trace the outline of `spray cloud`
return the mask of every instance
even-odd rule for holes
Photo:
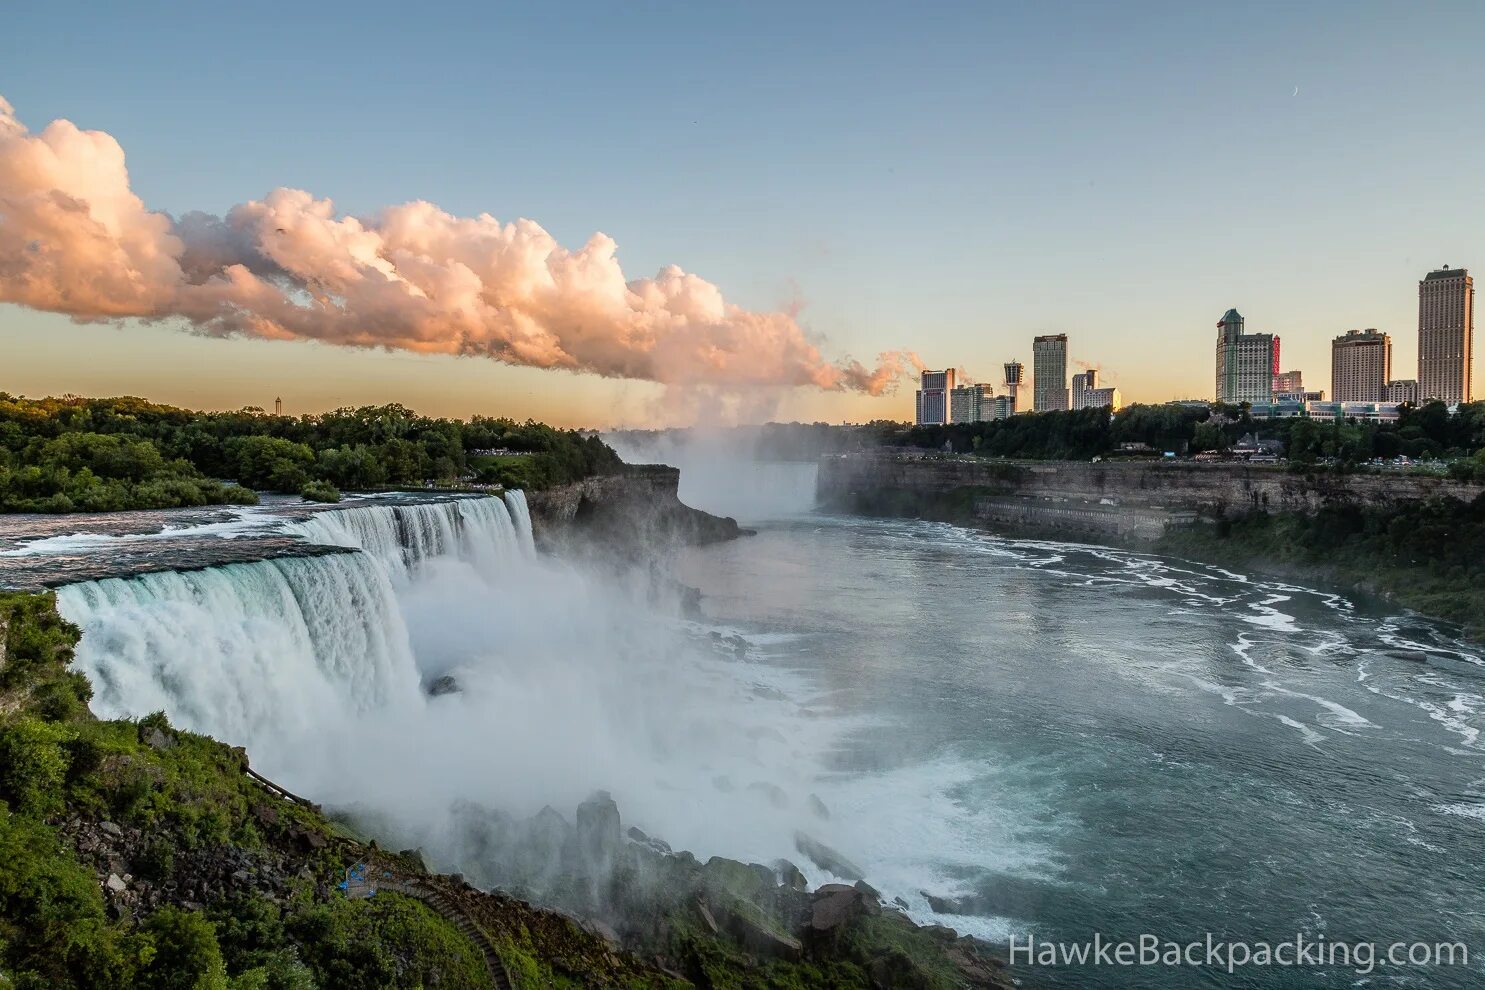
[[[915,358],[896,352],[883,353],[873,368],[852,360],[829,362],[790,312],[756,312],[727,302],[716,284],[669,265],[650,278],[625,279],[612,238],[597,232],[576,252],[566,249],[535,221],[453,216],[425,200],[390,206],[369,217],[338,216],[331,200],[283,187],[218,216],[195,212],[176,218],[148,208],[131,188],[122,147],[111,135],[58,120],[32,135],[0,96],[0,300],[68,315],[80,322],[183,319],[197,332],[484,357],[507,363],[650,381],[735,387],[804,386],[878,394],[889,391]]]

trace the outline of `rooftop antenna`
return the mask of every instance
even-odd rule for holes
[[[275,402],[275,416],[282,416],[282,401],[281,397],[276,397]]]

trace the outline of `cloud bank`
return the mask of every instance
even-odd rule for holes
[[[535,221],[453,216],[425,200],[390,206],[369,217],[338,216],[331,200],[283,187],[218,216],[194,212],[177,218],[149,209],[131,189],[123,149],[112,136],[59,119],[33,135],[18,121],[10,104],[0,97],[0,300],[67,315],[80,322],[183,319],[197,332],[484,357],[506,363],[673,384],[806,386],[881,394],[919,363],[911,353],[881,353],[875,367],[826,359],[790,312],[755,312],[727,302],[716,285],[672,265],[650,278],[625,279],[612,238],[597,232],[576,252],[566,249]]]

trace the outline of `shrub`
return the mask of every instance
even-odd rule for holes
[[[316,502],[329,503],[335,503],[341,501],[342,496],[339,490],[328,482],[316,480],[311,480],[303,485],[300,491],[300,495],[307,500]]]

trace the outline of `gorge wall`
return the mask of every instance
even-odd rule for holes
[[[1157,539],[1171,526],[1238,516],[1255,511],[1313,513],[1330,504],[1385,507],[1441,496],[1471,501],[1485,490],[1481,484],[1430,476],[1363,474],[1299,474],[1271,465],[1146,461],[1084,463],[987,460],[966,457],[893,453],[863,453],[827,456],[820,461],[817,493],[822,504],[860,511],[906,514],[1143,539]]]

